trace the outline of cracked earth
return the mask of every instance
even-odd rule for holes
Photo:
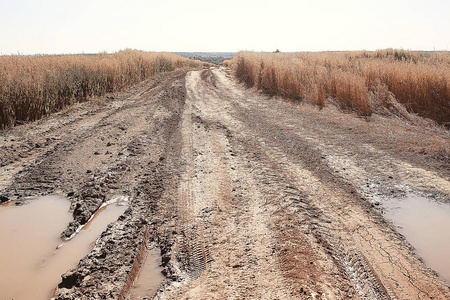
[[[80,105],[37,122],[19,126],[0,134],[0,200],[4,202],[42,195],[59,194],[69,198],[74,219],[61,236],[70,237],[107,201],[116,197],[128,197],[129,207],[97,240],[92,250],[77,266],[63,274],[55,293],[55,299],[126,299],[149,247],[159,248],[165,279],[153,297],[157,299],[450,299],[450,287],[437,273],[427,267],[411,246],[383,216],[380,204],[385,199],[412,193],[444,202],[450,202],[450,133],[445,129],[377,115],[367,119],[344,113],[330,106],[321,110],[304,103],[292,103],[280,98],[264,96],[237,83],[228,69],[213,68],[204,70],[178,70],[144,82],[126,92],[113,95],[106,100]]]

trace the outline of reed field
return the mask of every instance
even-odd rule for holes
[[[178,56],[174,54],[145,52],[133,50],[127,50],[112,54],[47,56],[0,56],[0,129],[11,126],[22,121],[36,120],[47,114],[54,112],[74,103],[88,100],[93,97],[101,96],[110,92],[121,91],[154,75],[183,67],[202,67],[203,63]]]
[[[232,69],[238,79],[249,86],[257,88],[270,95],[278,95],[292,99],[298,100],[302,99],[322,107],[331,102],[335,103],[343,109],[356,112],[360,115],[367,116],[375,112],[382,112],[399,110],[399,106],[403,109],[431,119],[441,124],[450,125],[450,52],[416,52],[400,50],[388,49],[371,52],[340,52],[298,53],[294,54],[241,52],[233,59],[224,63]]]

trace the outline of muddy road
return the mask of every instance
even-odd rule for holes
[[[73,219],[62,233],[63,238],[71,238],[83,224],[87,223],[104,202],[119,198],[128,200],[128,209],[100,235],[90,253],[64,275],[54,294],[55,299],[127,299],[149,248],[160,249],[164,280],[153,297],[163,299],[450,299],[450,286],[424,263],[412,247],[383,216],[381,207],[384,199],[413,193],[443,202],[450,202],[449,132],[414,119],[407,121],[387,116],[374,116],[366,120],[331,107],[320,110],[307,104],[293,104],[282,99],[266,97],[237,83],[226,69],[191,71],[179,70],[144,82],[126,92],[113,95],[106,99],[83,104],[40,121],[16,127],[0,134],[0,200],[4,202],[45,195],[62,195],[70,200]]]

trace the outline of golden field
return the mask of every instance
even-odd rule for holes
[[[240,52],[233,60],[225,62],[226,66],[230,67],[241,82],[245,82],[248,86],[255,87],[270,95],[278,95],[297,100],[303,99],[322,107],[331,102],[335,103],[344,110],[355,111],[360,115],[366,116],[376,112],[398,109],[398,102],[409,111],[443,124],[450,125],[450,54],[446,52],[417,52],[388,49],[380,51],[300,53],[293,54]]]
[[[82,55],[42,56],[0,56],[0,129],[8,127],[22,121],[36,120],[47,114],[54,112],[74,103],[88,100],[93,97],[101,96],[109,92],[121,91],[143,80],[160,73],[169,71],[182,67],[202,67],[203,63],[191,60],[169,53],[155,53],[132,50],[126,50],[114,54]]]

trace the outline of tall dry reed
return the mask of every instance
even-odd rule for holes
[[[160,73],[169,71],[182,67],[201,67],[203,63],[191,60],[169,53],[154,53],[131,50],[127,50],[112,54],[102,54],[90,56],[82,55],[47,56],[0,56],[0,129],[11,126],[21,121],[36,120],[47,114],[57,111],[68,105],[78,102],[86,101],[92,97],[101,96],[109,92],[121,91],[143,80]]]
[[[372,52],[333,52],[288,54],[276,53],[263,53],[241,52],[232,60],[224,63],[233,69],[237,78],[249,86],[253,86],[270,95],[279,95],[293,99],[303,99],[323,107],[328,100],[336,102],[345,110],[355,111],[361,115],[370,115],[380,107],[389,109],[393,102],[387,99],[393,99],[406,107],[409,111],[445,124],[450,124],[450,54],[446,52],[416,52],[389,49]]]

